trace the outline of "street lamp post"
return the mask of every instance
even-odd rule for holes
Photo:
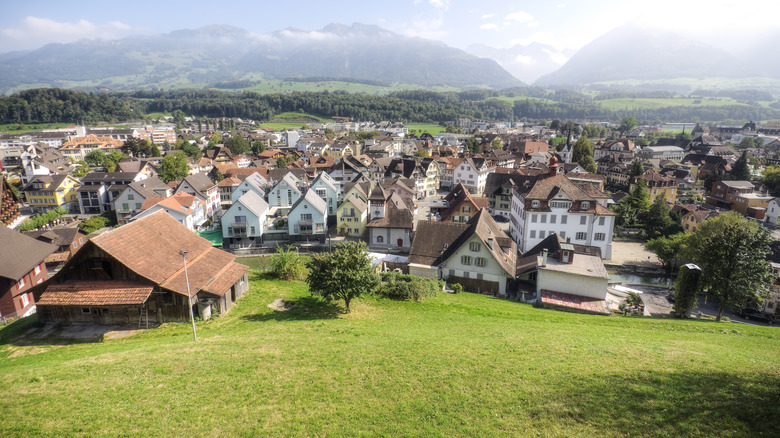
[[[193,312],[192,307],[192,300],[190,290],[190,284],[189,284],[187,267],[186,258],[186,254],[189,252],[185,250],[180,250],[179,253],[183,259],[185,272],[185,276],[187,287],[189,309],[189,313],[191,318],[193,333],[193,339],[197,342],[197,336]]]

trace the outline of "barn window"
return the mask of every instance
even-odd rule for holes
[[[91,313],[91,309],[89,308],[82,308],[81,310],[82,314],[89,314]]]

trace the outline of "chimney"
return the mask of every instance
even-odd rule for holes
[[[557,158],[554,156],[550,158],[549,165],[549,175],[550,177],[554,176],[558,174],[558,171]]]
[[[490,236],[487,240],[487,244],[490,249],[493,249],[493,240],[495,240],[491,237]]]
[[[542,256],[542,260],[541,267],[545,267],[547,263],[548,254],[549,250],[545,248],[543,251]]]

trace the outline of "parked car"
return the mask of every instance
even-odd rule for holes
[[[500,215],[492,215],[493,219],[497,222],[505,222],[503,223],[509,222],[509,219],[507,217]]]
[[[743,309],[739,312],[739,316],[745,319],[750,320],[761,322],[770,323],[774,323],[775,321],[774,317],[754,309],[747,308]]]

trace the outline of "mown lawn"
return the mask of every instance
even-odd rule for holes
[[[495,436],[776,436],[780,423],[780,333],[778,329],[712,322],[589,316],[561,313],[473,294],[445,295],[420,303],[371,298],[354,302],[352,314],[341,314],[341,307],[310,298],[303,283],[273,281],[252,271],[252,288],[227,315],[198,325],[199,342],[193,342],[188,324],[170,324],[124,339],[65,345],[18,336],[33,325],[24,319],[0,331],[0,436],[205,436]],[[280,313],[266,306],[279,297],[298,303],[292,310]]]

